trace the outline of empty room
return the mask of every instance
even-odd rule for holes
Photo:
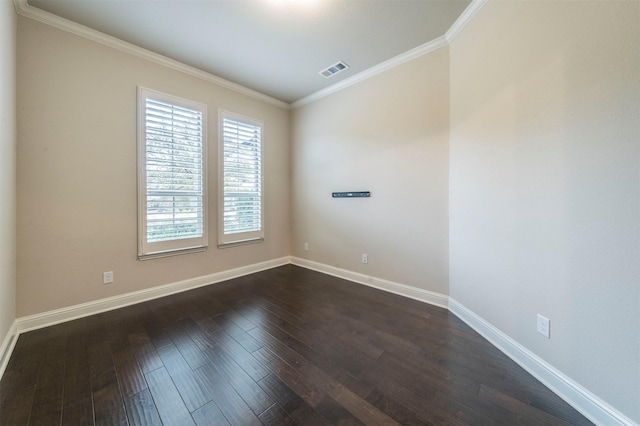
[[[0,425],[606,425],[640,425],[640,0],[0,0]]]

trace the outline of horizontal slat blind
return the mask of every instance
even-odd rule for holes
[[[223,193],[222,219],[224,235],[262,232],[262,173],[261,168],[262,126],[227,117],[223,115],[222,119]]]
[[[202,237],[204,232],[203,207],[203,121],[202,112],[148,98],[145,101],[145,121],[146,147],[145,151],[146,175],[146,239],[148,243]]]

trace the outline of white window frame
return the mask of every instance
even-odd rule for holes
[[[138,259],[144,260],[195,252],[200,252],[206,250],[208,245],[208,234],[207,165],[207,106],[196,102],[142,87],[138,87],[138,112],[137,147],[138,159],[137,163],[138,177]],[[147,180],[146,141],[147,137],[146,114],[146,99],[151,99],[157,101],[200,112],[202,116],[202,217],[203,232],[200,237],[177,239],[151,242],[147,241]]]
[[[258,243],[264,241],[264,225],[265,221],[264,196],[264,122],[260,120],[220,109],[219,112],[219,141],[218,145],[219,149],[219,192],[218,190],[219,201],[218,248],[224,248],[242,244]],[[224,204],[225,200],[224,179],[224,120],[227,119],[253,126],[260,127],[260,217],[260,229],[252,232],[230,233],[225,234],[224,219]]]

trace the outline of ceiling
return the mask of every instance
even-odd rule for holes
[[[296,101],[444,35],[472,0],[28,0],[29,5],[218,76],[287,103]],[[328,79],[318,73],[339,61],[344,61],[350,67]]]

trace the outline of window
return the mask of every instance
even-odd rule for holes
[[[143,88],[138,88],[138,256],[141,260],[196,251],[204,251],[207,245],[206,141],[206,106],[197,103]]]
[[[224,111],[220,111],[220,118],[220,203],[219,246],[262,241],[264,237],[263,216],[262,143],[263,125],[261,121]]]

